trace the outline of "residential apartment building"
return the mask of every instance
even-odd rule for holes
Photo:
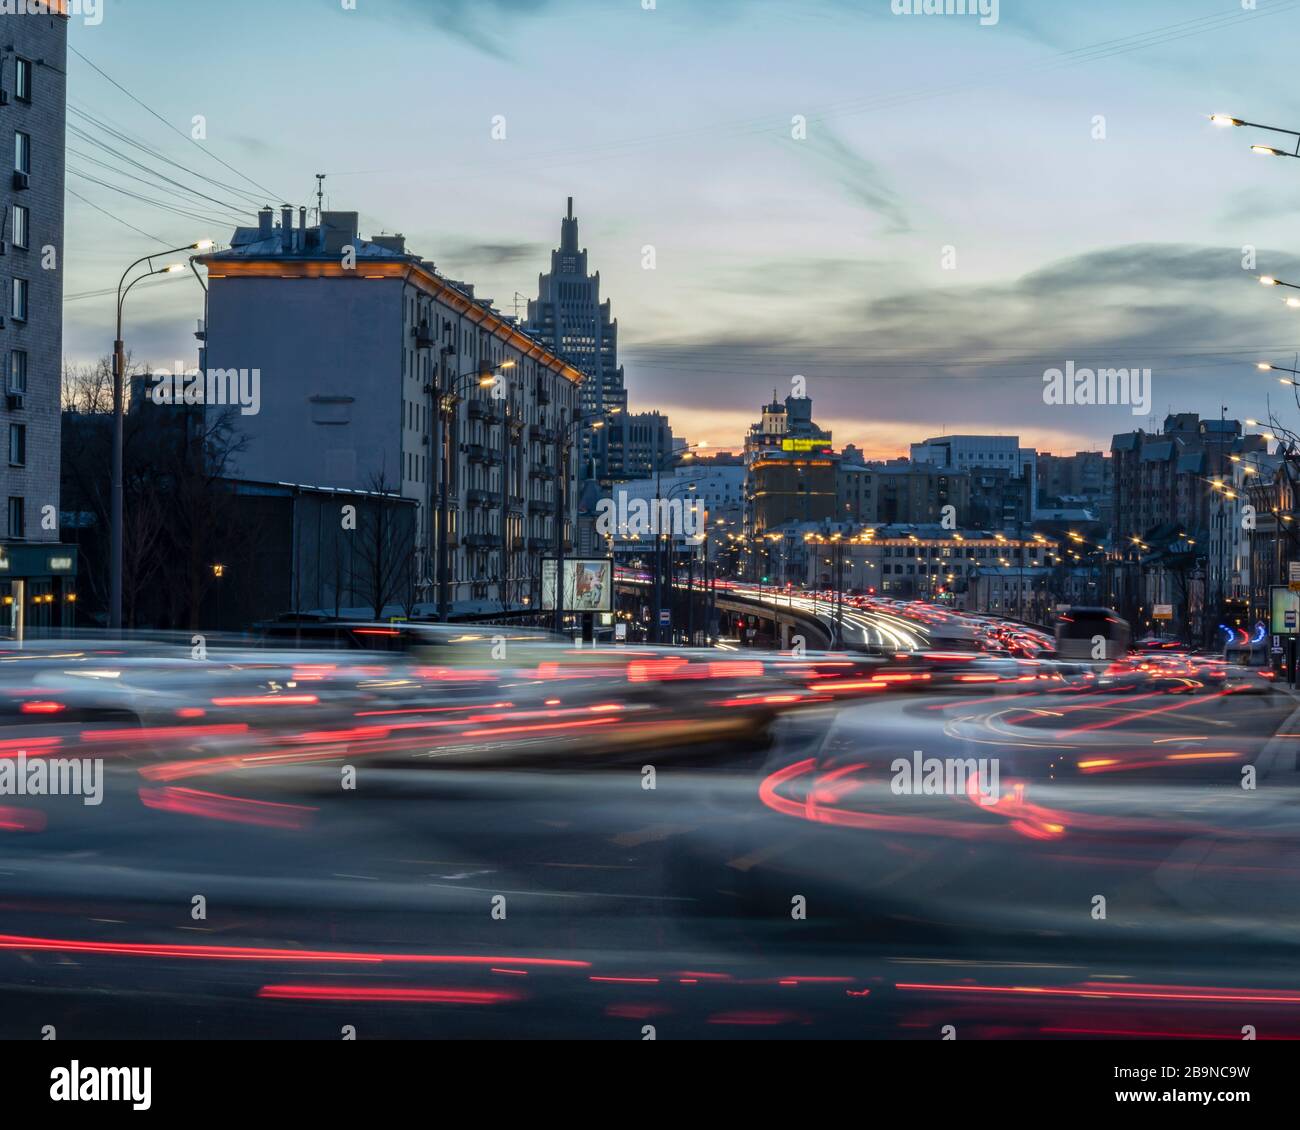
[[[562,530],[566,546],[573,544],[583,374],[474,293],[472,287],[444,278],[431,262],[407,250],[402,236],[360,237],[357,213],[325,211],[316,226],[308,226],[306,209],[283,208],[278,226],[269,208],[259,215],[259,227],[237,229],[230,250],[202,257],[210,276],[203,366],[209,371],[256,370],[261,374],[259,410],[235,417],[243,445],[233,456],[231,476],[244,480],[395,493],[418,502],[415,576],[422,612],[430,611],[440,590],[439,505],[444,475],[447,488],[446,555],[451,613],[516,609],[537,601],[541,558],[555,553]],[[449,407],[445,427],[439,427],[439,403]]]
[[[1162,527],[1180,526],[1185,531],[1205,531],[1211,482],[1229,471],[1232,456],[1267,450],[1267,441],[1260,435],[1245,435],[1239,420],[1202,420],[1193,412],[1167,415],[1161,433],[1148,433],[1141,430],[1114,435],[1111,444],[1114,528],[1118,540],[1139,536],[1148,541]]]
[[[1017,436],[955,435],[929,438],[911,445],[911,457],[914,462],[925,463],[971,473],[971,513],[958,516],[963,525],[1012,530],[1031,519],[1037,492],[1037,454],[1034,449],[1021,447]]]
[[[1241,566],[1228,566],[1227,558],[1238,555],[1230,546],[1223,505],[1211,502],[1221,483],[1236,482],[1246,487],[1233,468],[1244,460],[1247,467],[1267,452],[1268,442],[1262,435],[1245,435],[1239,420],[1202,420],[1196,413],[1177,413],[1166,416],[1161,433],[1131,432],[1112,437],[1113,543],[1124,567],[1115,569],[1116,608],[1136,625],[1149,628],[1155,603],[1175,605],[1175,630],[1202,642],[1214,631],[1214,611],[1242,584],[1231,580],[1232,571],[1241,576]],[[1248,570],[1255,585],[1264,571],[1257,562]]]
[[[1100,500],[1108,495],[1110,488],[1110,458],[1103,452],[1080,452],[1067,456],[1059,456],[1046,452],[1037,454],[1037,505],[1042,506],[1057,505],[1062,499],[1079,499]]]
[[[59,545],[60,469],[60,389],[62,358],[67,17],[56,12],[0,14],[0,121],[13,165],[3,178],[3,226],[0,232],[0,364],[4,365],[3,428],[8,457],[0,460],[0,492],[5,508],[0,524],[0,581],[11,627],[20,617],[28,628],[65,622],[74,593],[75,551]]]
[[[971,473],[925,463],[914,463],[908,460],[894,461],[861,465],[840,461],[837,478],[838,519],[850,521],[890,524],[943,524],[945,517],[950,517],[949,528],[957,528],[959,516],[969,513]]]

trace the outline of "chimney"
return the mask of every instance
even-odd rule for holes
[[[266,206],[258,212],[258,231],[259,239],[265,239],[270,238],[273,233],[273,211],[270,206]]]
[[[293,249],[293,211],[290,205],[282,205],[281,213],[282,217],[281,229],[283,249],[285,253],[291,253]]]

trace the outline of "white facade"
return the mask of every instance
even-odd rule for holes
[[[230,251],[204,257],[210,280],[204,365],[211,370],[256,369],[260,375],[259,411],[236,417],[242,444],[228,473],[234,478],[398,493],[419,503],[416,574],[419,599],[429,605],[437,599],[438,403],[441,392],[456,396],[448,427],[448,559],[452,611],[521,607],[536,589],[541,558],[555,553],[562,482],[570,543],[576,515],[576,453],[580,374],[461,285],[448,282],[423,260],[406,252],[399,236],[363,241],[356,232],[356,213],[325,213],[320,228],[306,228],[304,209],[297,228],[287,208],[278,228],[264,212],[260,229],[239,229]],[[478,386],[483,371],[498,375],[492,389]],[[343,262],[348,247],[356,257],[352,268]]]

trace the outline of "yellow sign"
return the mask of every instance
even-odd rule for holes
[[[801,452],[805,453],[816,452],[822,452],[828,450],[830,445],[825,441],[809,439],[785,438],[782,442],[782,450],[786,452]]]

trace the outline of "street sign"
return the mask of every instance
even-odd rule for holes
[[[1284,612],[1284,625],[1288,632],[1293,631],[1297,626],[1297,622],[1298,614],[1296,609],[1286,609]]]
[[[1173,606],[1170,604],[1157,604],[1154,606],[1153,619],[1164,621],[1171,621],[1173,618]]]
[[[659,621],[662,626],[670,626],[671,622],[671,611],[667,609],[660,610]]]

